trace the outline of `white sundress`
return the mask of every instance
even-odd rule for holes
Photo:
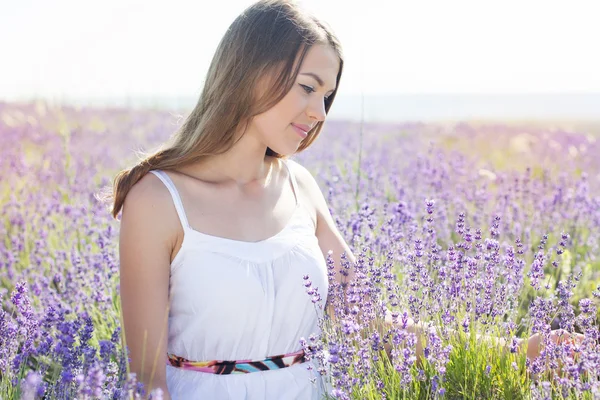
[[[322,315],[328,287],[326,262],[317,240],[314,223],[307,210],[299,200],[297,182],[284,159],[296,199],[296,207],[288,223],[280,232],[269,238],[258,242],[247,242],[219,237],[199,232],[190,227],[180,196],[173,182],[164,171],[156,170],[151,171],[165,184],[171,194],[184,231],[184,239],[180,250],[171,264],[170,283],[170,308],[168,324],[168,353],[192,361],[225,360],[263,360],[268,357],[301,351],[300,338],[308,339],[311,334],[319,334],[318,319]],[[317,373],[316,361],[306,361],[285,368],[246,373],[221,375],[179,368],[168,364],[166,368],[167,387],[173,400],[203,399],[220,400],[302,399],[313,400],[321,399],[328,390],[323,378]],[[320,307],[312,303],[304,285],[303,275],[308,275],[323,299]]]

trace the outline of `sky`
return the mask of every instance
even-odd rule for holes
[[[391,1],[305,0],[298,2],[329,24],[340,38],[345,54],[345,69],[338,95],[401,93],[560,93],[569,92],[600,93],[599,6],[595,1],[509,0],[497,1],[467,0],[397,0]],[[239,0],[171,0],[167,1],[137,0],[0,0],[0,99],[43,97],[52,98],[80,97],[169,96],[198,96],[208,67],[219,41],[229,25],[253,1]]]

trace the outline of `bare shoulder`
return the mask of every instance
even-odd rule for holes
[[[161,249],[169,249],[176,241],[180,227],[174,205],[169,191],[159,178],[152,173],[148,173],[130,189],[124,201],[121,222],[121,232],[125,238],[130,238],[143,236],[155,246],[159,244]]]
[[[295,176],[301,191],[303,191],[310,200],[312,205],[314,205],[316,209],[322,211],[323,207],[327,208],[323,194],[316,180],[311,172],[305,167],[296,161],[288,158],[287,162]]]
[[[338,266],[341,255],[345,253],[352,263],[355,259],[351,250],[340,233],[332,216],[325,198],[314,176],[304,167],[292,160],[289,165],[295,175],[301,190],[305,193],[315,208],[317,221],[315,234],[318,239],[319,245],[325,258],[331,251]],[[341,282],[342,278],[341,274],[336,274],[336,278]],[[353,276],[351,271],[350,277]]]
[[[158,199],[163,198],[167,198],[169,195],[168,191],[165,186],[155,174],[148,172],[131,188],[126,198],[127,200],[132,196],[137,198],[142,199],[147,196],[157,196]]]
[[[166,222],[159,220],[165,219],[165,213],[168,209],[169,203],[172,202],[169,191],[159,178],[152,173],[147,173],[130,189],[124,201],[123,208],[122,223],[126,216],[128,220],[136,219],[136,222],[144,224],[144,221],[152,221],[153,226],[157,222]]]

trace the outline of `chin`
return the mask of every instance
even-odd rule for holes
[[[277,146],[279,147],[272,146],[268,146],[272,151],[280,155],[285,156],[290,156],[296,153],[298,149],[299,145],[294,148],[292,148],[288,146]]]

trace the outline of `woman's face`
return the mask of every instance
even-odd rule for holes
[[[292,88],[281,101],[267,111],[254,117],[248,133],[256,134],[258,139],[274,151],[283,155],[290,155],[296,152],[303,139],[307,136],[306,132],[313,128],[317,122],[324,120],[326,116],[325,107],[325,100],[336,88],[336,80],[339,69],[339,59],[329,45],[313,45],[305,56],[297,77]]]

